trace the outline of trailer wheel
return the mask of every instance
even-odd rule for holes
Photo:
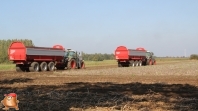
[[[24,72],[25,70],[25,68],[20,64],[16,64],[16,71],[19,72]]]
[[[130,62],[130,66],[133,67],[135,67],[135,63],[132,59]]]
[[[142,66],[142,61],[140,59],[139,64],[139,66]]]
[[[118,63],[118,67],[122,67],[122,65],[119,61]]]
[[[39,70],[39,66],[38,62],[32,62],[31,65],[31,67],[29,67],[30,72],[38,72]]]
[[[134,64],[136,65],[134,66],[139,66],[139,62],[136,60]]]
[[[40,70],[43,71],[47,71],[47,63],[46,62],[42,62],[40,65]]]
[[[55,66],[54,62],[49,62],[47,66],[48,67],[48,71],[54,71]]]
[[[68,63],[67,67],[68,65],[68,69],[75,69],[76,65],[76,63],[74,59],[71,59]]]

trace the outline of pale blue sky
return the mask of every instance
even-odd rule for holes
[[[36,46],[52,47],[55,44],[60,44],[67,48],[71,48],[78,51],[83,51],[86,53],[113,53],[117,46],[124,45],[131,49],[139,47],[144,47],[149,50],[154,52],[156,56],[184,56],[184,49],[188,57],[191,54],[198,54],[198,0],[0,0],[0,39],[32,39]]]

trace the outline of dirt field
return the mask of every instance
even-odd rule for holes
[[[3,100],[4,96],[2,95],[12,92],[18,93],[19,107],[21,111],[65,111],[69,110],[74,111],[79,111],[83,110],[88,111],[115,111],[119,110],[130,111],[128,110],[137,111],[198,111],[198,61],[189,61],[173,62],[169,62],[163,63],[153,66],[131,67],[119,68],[116,66],[91,67],[81,70],[68,70],[51,72],[25,73],[17,73],[14,71],[0,71],[0,100]],[[2,109],[3,105],[1,103],[0,108]]]

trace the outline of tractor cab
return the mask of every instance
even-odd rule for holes
[[[68,48],[65,52],[65,58],[69,59],[76,58],[76,51],[69,49]]]

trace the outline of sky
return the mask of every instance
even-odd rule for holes
[[[35,46],[44,47],[51,47],[57,44],[63,45],[65,48],[69,48],[87,53],[113,53],[118,46],[125,46],[129,49],[134,49],[138,47],[143,47],[148,50],[154,52],[155,55],[160,57],[167,56],[189,56],[192,54],[198,54],[198,0],[0,0],[0,39],[31,39]]]

